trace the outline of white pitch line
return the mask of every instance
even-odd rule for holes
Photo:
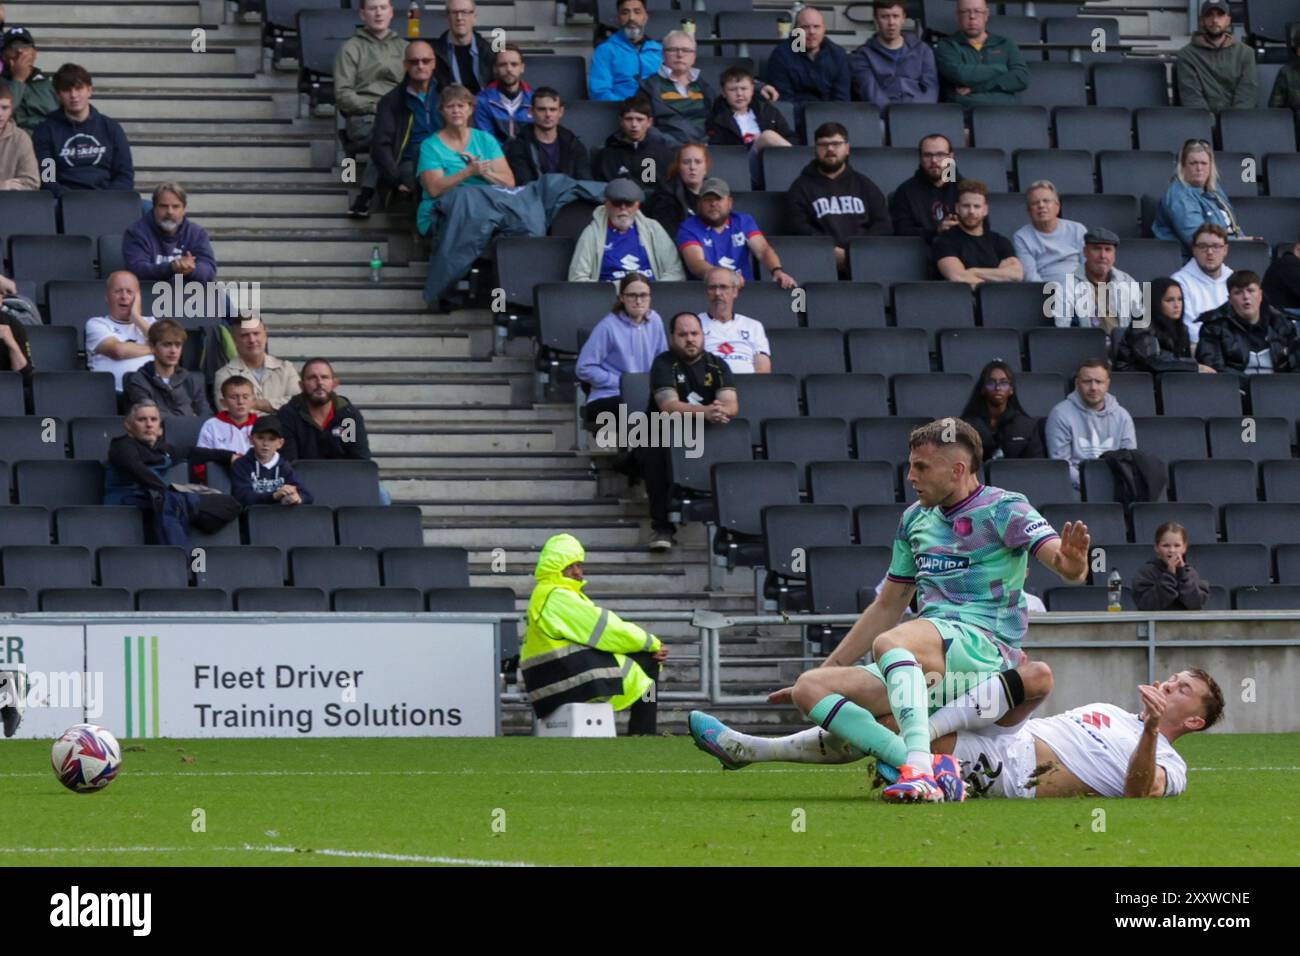
[[[270,845],[256,846],[246,844],[242,846],[200,847],[180,847],[13,847],[0,851],[39,855],[44,854],[74,853],[87,855],[111,853],[151,853],[218,852],[299,854],[303,856],[319,856],[340,858],[484,867],[531,867],[536,864],[518,861],[488,860],[450,857],[312,848],[308,849]]]

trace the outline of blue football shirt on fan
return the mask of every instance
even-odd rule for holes
[[[654,276],[649,256],[634,224],[630,230],[621,233],[612,226],[608,227],[600,274],[601,281],[617,280],[631,272],[638,272],[653,280]]]
[[[754,279],[750,253],[747,244],[749,239],[763,234],[753,217],[747,214],[733,211],[720,233],[708,225],[697,215],[689,216],[679,228],[676,238],[679,250],[684,251],[690,245],[700,245],[707,262],[712,265],[736,270],[747,280]]]

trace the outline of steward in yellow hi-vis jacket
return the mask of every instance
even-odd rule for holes
[[[585,550],[578,540],[567,533],[552,536],[543,547],[534,574],[537,584],[530,597],[525,638],[520,657],[520,674],[538,718],[544,718],[564,704],[607,700],[617,711],[631,707],[628,734],[655,734],[657,707],[652,690],[668,651],[659,639],[608,610],[599,607],[583,593]]]

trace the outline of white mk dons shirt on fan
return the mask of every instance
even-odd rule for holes
[[[705,350],[716,355],[725,362],[733,374],[749,374],[755,372],[755,359],[758,354],[770,355],[770,349],[763,325],[758,320],[736,313],[730,322],[715,321],[706,313],[699,313],[699,318],[705,334]]]
[[[1031,735],[1047,744],[1060,758],[1065,767],[1095,792],[1104,797],[1123,797],[1128,767],[1144,727],[1139,716],[1113,704],[1097,703],[1083,706],[1052,717],[1030,719],[1026,728]],[[1187,779],[1187,764],[1162,734],[1157,741],[1156,762],[1166,773],[1166,796],[1178,795],[1185,790]]]

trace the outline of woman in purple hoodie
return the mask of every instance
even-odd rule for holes
[[[577,379],[591,385],[586,411],[587,428],[595,431],[598,416],[603,412],[617,412],[621,399],[621,378],[624,373],[648,373],[656,356],[669,350],[663,320],[651,307],[651,284],[643,275],[632,271],[619,281],[618,297],[611,311],[598,323],[581,349],[576,368]]]

